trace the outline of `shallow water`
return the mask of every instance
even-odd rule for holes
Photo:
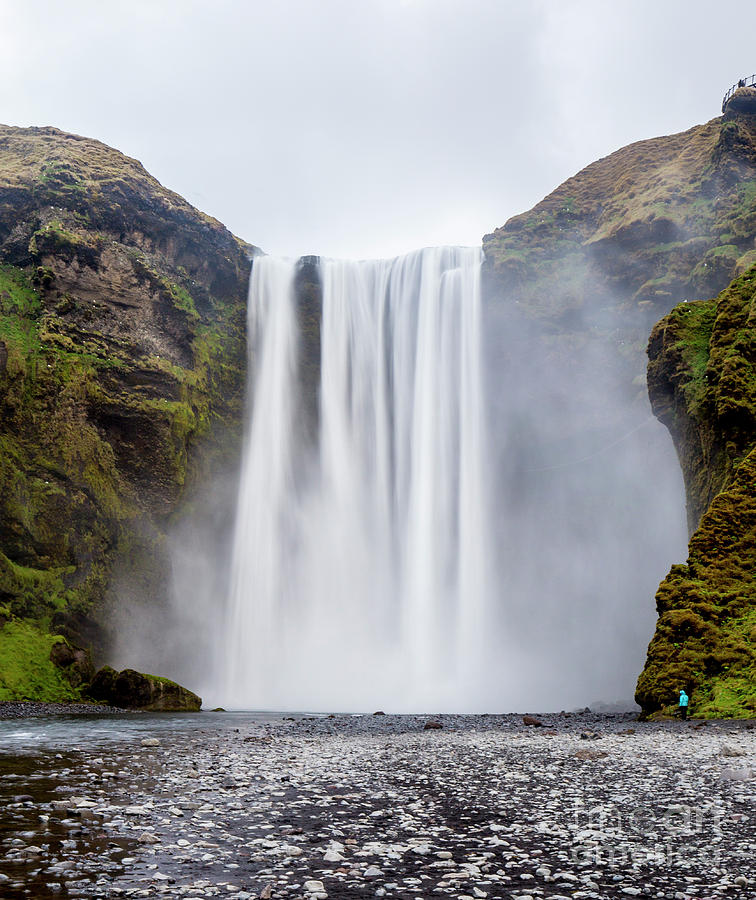
[[[270,712],[206,712],[190,714],[142,713],[40,716],[0,720],[0,859],[0,897],[45,899],[55,897],[110,896],[112,879],[141,868],[132,857],[143,849],[133,837],[107,825],[107,818],[86,808],[71,812],[54,807],[77,796],[112,802],[122,809],[135,802],[135,797],[170,795],[170,789],[164,781],[166,767],[186,749],[217,741],[221,735],[252,732],[284,721],[290,714]],[[160,747],[143,747],[144,738],[158,738]],[[15,855],[21,846],[24,855]]]
[[[170,713],[133,713],[98,715],[45,716],[23,719],[0,720],[0,754],[21,754],[60,750],[87,750],[123,742],[127,743],[149,737],[161,737],[179,733],[190,734],[195,731],[216,730],[280,721],[292,713],[236,711],[232,712]]]

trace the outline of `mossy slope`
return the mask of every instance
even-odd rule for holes
[[[685,477],[692,536],[686,565],[674,565],[655,596],[659,618],[635,697],[647,714],[670,709],[681,686],[691,694],[693,714],[707,716],[756,716],[756,266],[735,281],[714,300],[678,306],[655,326],[649,342],[649,392],[655,414],[667,425],[675,441]]]
[[[100,651],[107,643],[106,605],[114,564],[126,575],[137,569],[158,604],[167,567],[163,552],[165,527],[191,489],[213,466],[232,460],[238,448],[245,369],[244,328],[249,262],[252,251],[218,223],[161,186],[139,163],[100,143],[49,128],[20,129],[0,126],[0,601],[16,626],[23,620]],[[30,693],[20,685],[17,696]]]

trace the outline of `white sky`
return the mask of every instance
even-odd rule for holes
[[[0,121],[14,125],[52,125],[101,140],[140,160],[160,181],[224,223],[238,235],[272,253],[383,256],[438,243],[479,244],[481,236],[532,205],[584,165],[632,141],[682,130],[718,115],[722,95],[739,77],[756,72],[756,2],[738,0],[724,4],[685,0],[245,0],[0,0]]]

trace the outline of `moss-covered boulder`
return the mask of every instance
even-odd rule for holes
[[[692,715],[756,717],[756,266],[735,281],[714,300],[677,307],[656,325],[649,342],[649,391],[654,412],[668,426],[676,445],[685,476],[689,522],[692,533],[686,565],[674,565],[655,596],[659,618],[635,697],[646,714],[672,711],[680,687],[690,693]]]
[[[193,488],[224,464],[233,468],[240,441],[245,372],[245,312],[251,248],[152,178],[136,161],[100,143],[50,128],[0,128],[0,603],[14,620],[27,622],[37,632],[59,635],[102,656],[109,646],[107,609],[123,604],[118,585],[127,584],[155,605],[165,597],[169,568],[165,552],[168,524],[180,514]],[[18,691],[34,694],[32,682]]]
[[[87,696],[94,700],[125,709],[138,709],[146,711],[175,712],[195,712],[200,710],[202,701],[200,697],[178,684],[166,678],[140,673],[132,669],[126,669],[119,672],[108,666],[99,669],[86,691]]]

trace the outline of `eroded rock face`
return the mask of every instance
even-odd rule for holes
[[[708,300],[756,263],[756,118],[735,112],[678,134],[632,144],[592,164],[567,181],[535,207],[484,238],[484,290],[494,365],[502,391],[519,392],[519,409],[550,409],[536,386],[545,382],[560,402],[555,412],[538,418],[517,446],[517,427],[506,430],[512,452],[526,461],[537,456],[558,460],[575,456],[564,433],[547,431],[549,419],[566,423],[592,451],[609,444],[600,429],[624,436],[646,417],[645,348],[656,321],[675,309],[653,332],[648,380],[655,413],[673,433],[685,477],[690,531],[700,528],[691,545],[700,560],[720,559],[723,568],[711,569],[711,561],[683,577],[676,566],[656,597],[661,616],[636,697],[647,713],[672,704],[681,687],[694,688],[692,709],[745,709],[742,690],[753,692],[753,680],[727,681],[746,641],[735,636],[746,627],[731,597],[742,596],[740,565],[730,566],[713,548],[739,546],[728,559],[754,560],[745,546],[751,525],[735,511],[736,528],[726,527],[727,487],[737,488],[733,464],[749,453],[748,385],[750,328],[744,306],[738,316],[742,347],[733,331],[728,358],[718,360],[720,393],[716,403],[724,419],[692,414],[700,395],[707,394],[708,330],[726,306]],[[646,496],[631,514],[642,517],[649,506]],[[580,499],[570,495],[570,508],[578,522]],[[724,635],[724,621],[742,622]],[[617,478],[617,473],[607,461],[603,474]],[[522,347],[512,346],[511,335],[520,335]],[[689,580],[703,579],[694,592]]]
[[[636,699],[647,715],[662,710],[672,712],[678,691],[683,687],[691,697],[692,714],[756,716],[756,586],[753,575],[756,552],[756,330],[753,313],[756,297],[756,266],[712,300],[678,306],[655,326],[649,344],[649,391],[654,412],[669,429],[676,445],[685,477],[691,538],[686,565],[674,565],[655,596],[659,620],[637,688]]]
[[[119,672],[106,665],[98,671],[87,689],[87,693],[92,699],[125,709],[139,709],[147,711],[176,712],[194,712],[200,710],[202,701],[200,697],[175,682],[156,676],[140,673],[132,669],[126,669]]]
[[[109,643],[103,605],[120,603],[112,573],[116,567],[125,583],[137,572],[145,597],[166,596],[165,522],[178,511],[194,485],[223,464],[233,466],[240,439],[245,372],[245,315],[251,248],[157,182],[136,161],[100,143],[50,128],[0,128],[0,596],[13,617],[47,621],[75,644],[102,651]]]

